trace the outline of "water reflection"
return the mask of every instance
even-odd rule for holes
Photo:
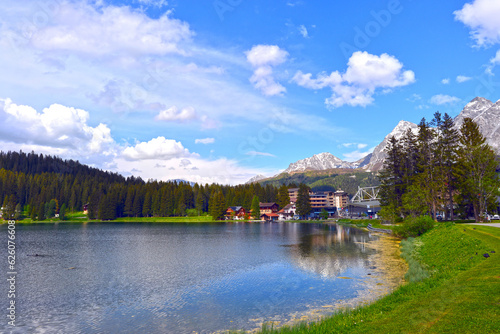
[[[292,320],[295,316],[337,301],[357,298],[365,287],[362,282],[372,270],[371,256],[377,252],[368,246],[377,238],[359,230],[333,225],[275,223],[239,224],[93,224],[53,224],[19,225],[17,231],[19,246],[18,253],[19,321],[14,333],[173,333],[212,332],[229,329],[253,329],[265,321],[276,321],[281,323]],[[0,323],[0,332],[7,331],[6,323]],[[46,256],[32,257],[27,254],[42,254]],[[2,261],[0,270],[7,271]],[[2,303],[6,303],[6,296],[1,296]],[[341,275],[352,279],[338,279]]]
[[[325,278],[334,278],[351,267],[361,267],[369,265],[367,262],[368,256],[373,253],[373,250],[367,250],[365,246],[367,242],[377,238],[359,230],[339,225],[327,225],[316,227],[313,233],[302,236],[299,244],[290,247],[291,256],[295,264],[302,269],[315,273]]]

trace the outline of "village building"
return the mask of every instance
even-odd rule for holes
[[[282,221],[287,220],[292,220],[296,214],[296,205],[294,204],[289,204],[279,211],[278,212],[278,220]]]
[[[339,210],[348,206],[349,198],[348,194],[340,189],[338,189],[334,194],[334,206]]]
[[[247,213],[245,209],[241,206],[231,206],[226,210],[225,219],[228,220],[241,220],[245,219]]]
[[[289,197],[290,199],[290,203],[292,204],[296,203],[298,195],[299,188],[291,188],[289,189],[288,190]]]
[[[261,220],[270,221],[274,221],[278,220],[279,216],[278,213],[279,207],[277,203],[273,202],[271,203],[260,203],[260,211],[261,217],[260,215]]]

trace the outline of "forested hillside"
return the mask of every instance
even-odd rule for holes
[[[180,216],[186,215],[188,210],[195,209],[198,214],[210,211],[211,207],[223,208],[228,206],[239,205],[250,208],[254,194],[263,202],[271,202],[276,201],[278,189],[270,185],[253,184],[234,186],[190,184],[176,181],[162,182],[157,181],[145,182],[139,178],[130,177],[126,178],[120,175],[103,171],[83,165],[78,162],[65,160],[55,157],[13,152],[0,153],[0,199],[5,217],[19,216],[24,210],[32,219],[40,220],[59,212],[62,207],[64,211],[82,211],[84,206],[88,204],[89,218],[112,219],[117,217]],[[212,203],[214,198],[223,203]],[[222,196],[215,196],[220,191]]]
[[[270,179],[266,179],[259,182],[263,185],[272,185],[277,187],[284,184],[286,185],[303,183],[310,187],[314,191],[335,191],[339,189],[346,191],[351,198],[356,193],[359,187],[378,186],[380,183],[376,174],[377,173],[361,171],[355,172],[351,169],[346,170],[342,169],[334,169],[336,170],[316,171],[312,171],[301,173],[295,173],[291,175],[287,173],[280,174]]]

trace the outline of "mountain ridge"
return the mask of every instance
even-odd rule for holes
[[[315,154],[311,157],[305,158],[289,164],[288,168],[269,179],[275,178],[284,173],[292,175],[296,173],[304,173],[310,171],[314,171],[342,169],[352,169],[353,172],[363,170],[367,172],[371,171],[376,172],[383,168],[383,163],[385,159],[386,155],[384,150],[390,138],[393,136],[397,139],[401,138],[409,128],[416,134],[418,134],[418,125],[409,121],[401,120],[388,135],[385,136],[381,143],[374,148],[373,152],[355,162],[349,162],[342,160],[330,153],[326,152]],[[500,155],[500,100],[494,103],[483,97],[476,97],[466,104],[462,110],[454,119],[455,126],[458,130],[465,117],[470,117],[477,123],[488,144]]]

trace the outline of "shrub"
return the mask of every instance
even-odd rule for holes
[[[397,226],[394,230],[396,235],[402,238],[417,237],[423,234],[434,227],[434,221],[431,217],[427,216],[419,216],[421,217],[410,218],[406,219],[401,226]]]

